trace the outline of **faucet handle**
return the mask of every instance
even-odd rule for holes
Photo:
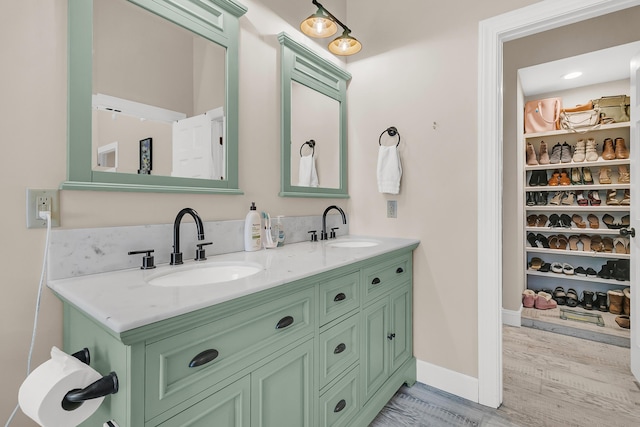
[[[336,238],[336,231],[334,231],[340,228],[338,227],[332,227],[331,230],[330,234],[330,238]]]
[[[144,250],[131,251],[127,253],[129,254],[127,255],[146,254],[143,258],[142,260],[142,264],[141,269],[152,269],[156,267],[154,264],[154,256],[150,254],[153,253],[155,249],[146,249]]]
[[[202,243],[196,244],[197,248],[196,252],[196,256],[195,260],[198,261],[202,261],[206,260],[205,251],[206,250],[202,247],[208,245],[212,245],[212,242],[204,242],[206,243]]]
[[[311,241],[317,241],[317,230],[312,230],[307,232],[311,234]]]

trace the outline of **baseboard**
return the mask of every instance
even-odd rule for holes
[[[419,360],[417,360],[417,380],[422,383],[439,389],[471,401],[477,403],[479,402],[478,379]]]
[[[522,304],[517,311],[512,310],[502,309],[502,324],[510,326],[521,327],[521,322]]]

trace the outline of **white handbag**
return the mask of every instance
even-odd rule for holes
[[[587,131],[591,129],[594,129],[600,126],[600,113],[599,109],[596,108],[584,111],[570,112],[562,111],[560,114],[560,121],[562,129],[573,131]]]

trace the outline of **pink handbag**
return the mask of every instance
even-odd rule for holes
[[[530,101],[525,104],[524,119],[525,133],[534,133],[551,131],[560,129],[560,113],[562,109],[562,98],[548,98],[540,100]]]

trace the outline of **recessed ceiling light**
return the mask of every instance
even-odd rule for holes
[[[563,76],[563,78],[568,80],[570,79],[574,79],[581,76],[583,73],[578,71],[576,72],[572,72],[567,74]]]

